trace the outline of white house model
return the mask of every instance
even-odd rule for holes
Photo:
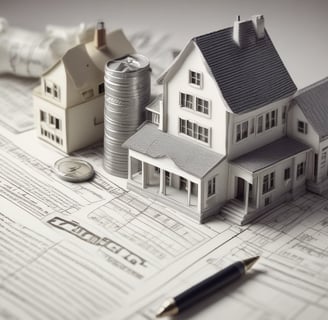
[[[328,124],[328,80],[315,89],[307,89],[293,100],[297,89],[276,50],[264,26],[264,16],[257,15],[244,22],[238,18],[233,27],[196,37],[191,40],[159,80],[163,85],[163,97],[146,108],[150,119],[123,145],[129,149],[129,165],[128,188],[145,193],[182,211],[201,222],[220,211],[224,217],[239,224],[244,224],[281,202],[297,197],[305,192],[307,178],[314,186],[327,177]],[[324,92],[324,106],[315,114],[310,112],[313,105],[310,95],[313,90]],[[318,97],[317,104],[323,102]],[[311,147],[316,151],[314,157]]]
[[[121,30],[114,31],[107,36],[104,23],[99,22],[95,31],[94,40],[85,44],[81,44],[67,51],[65,55],[54,65],[41,76],[41,85],[33,90],[36,130],[38,137],[65,152],[70,153],[103,139],[104,133],[104,69],[106,62],[135,52],[133,48]]]

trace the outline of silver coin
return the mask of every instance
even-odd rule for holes
[[[69,157],[65,157],[55,162],[54,167],[54,171],[58,177],[65,181],[74,182],[81,182],[89,180],[93,177],[95,173],[93,168],[91,164],[86,161],[77,158]]]

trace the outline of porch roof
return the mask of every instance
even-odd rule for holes
[[[232,164],[243,168],[252,173],[259,171],[300,153],[311,149],[310,147],[298,141],[288,137],[284,137],[269,144],[263,147],[257,149],[246,154],[230,162]]]
[[[224,155],[209,150],[195,143],[190,142],[182,138],[165,133],[158,129],[158,127],[152,124],[147,123],[132,136],[128,140],[124,142],[123,147],[133,150],[154,158],[169,158],[182,170],[198,178],[204,177],[207,173],[224,159]]]

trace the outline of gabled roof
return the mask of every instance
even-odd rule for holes
[[[199,178],[204,177],[207,173],[224,159],[223,155],[217,153],[207,149],[206,148],[178,137],[162,132],[153,124],[147,123],[132,136],[128,140],[124,142],[123,147],[130,149],[149,156],[153,158],[169,158],[182,170],[190,174]]]
[[[81,87],[87,83],[92,83],[96,79],[103,78],[104,68],[107,61],[116,59],[126,55],[134,53],[134,49],[124,34],[122,30],[115,30],[106,36],[107,47],[97,49],[94,45],[93,41],[83,44],[78,45],[68,50],[61,59],[43,74],[43,77],[59,65],[59,62],[62,61],[67,74],[69,74],[77,88]]]
[[[328,77],[327,77],[299,91],[297,95],[294,99],[297,103],[307,119],[314,129],[318,134],[321,139],[328,137]]]
[[[233,40],[233,27],[228,28],[193,38],[192,40],[200,50],[207,64],[210,71],[222,93],[223,96],[233,113],[244,113],[290,96],[296,92],[297,88],[290,76],[273,44],[266,30],[263,38],[258,40],[252,21],[243,22],[247,28],[247,47],[240,48]],[[169,70],[158,80],[162,82]],[[183,57],[181,53],[176,60],[177,61]]]
[[[284,137],[282,138],[248,153],[236,159],[231,161],[231,164],[241,167],[252,173],[262,170],[279,162],[286,159],[296,155],[296,154],[312,149],[308,146],[298,141],[288,137]]]

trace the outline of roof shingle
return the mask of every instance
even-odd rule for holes
[[[223,95],[229,106],[234,113],[242,113],[258,108],[289,96],[295,93],[297,89],[274,46],[269,36],[266,31],[264,38],[258,39],[251,21],[245,21],[248,25],[246,37],[248,37],[246,47],[241,48],[233,41],[233,29],[232,27],[193,38],[193,40],[197,45],[201,51]]]

